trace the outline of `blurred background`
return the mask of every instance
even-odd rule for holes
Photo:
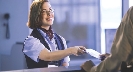
[[[133,6],[133,0],[50,0],[52,6],[55,10],[55,20],[53,25],[54,31],[63,36],[67,41],[68,47],[78,45],[82,45],[86,47],[87,48],[91,48],[101,53],[110,53],[110,50],[115,33],[120,23],[122,18],[127,11],[129,7]],[[29,9],[31,4],[33,0],[0,0],[0,71],[11,70],[25,69],[26,68],[25,59],[22,52],[22,45],[25,38],[29,35],[32,30],[29,29],[26,25],[28,18]],[[92,57],[91,56],[86,54],[78,57],[74,56],[70,56],[71,60],[70,62],[70,66],[80,65],[87,60],[92,60],[96,64],[97,64],[101,61],[97,59]]]

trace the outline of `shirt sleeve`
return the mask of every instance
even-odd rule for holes
[[[93,68],[89,71],[87,72],[118,72],[118,70],[121,65],[122,61],[124,61],[128,63],[132,61],[133,57],[133,51],[132,53],[133,49],[133,7],[131,7],[126,14],[122,20],[122,21],[118,29],[117,30],[113,43],[111,49],[111,55],[108,57],[97,66],[95,67],[91,67]]]
[[[38,62],[38,57],[41,51],[42,50],[46,47],[41,43],[40,44],[40,40],[36,38],[35,38],[32,36],[28,36],[25,41],[24,44],[24,48],[23,52],[29,57],[36,62]]]
[[[67,49],[67,47],[66,40],[62,37],[60,35],[61,40],[62,39],[65,49]],[[70,61],[70,57],[68,56],[66,57],[65,57],[63,62],[69,62]]]

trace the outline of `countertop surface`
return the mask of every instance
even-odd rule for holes
[[[60,67],[56,67],[46,68],[42,68],[28,69],[17,70],[5,71],[0,71],[3,72],[81,72],[81,70],[80,66],[70,66],[66,67],[62,66]],[[82,70],[82,72],[83,72],[83,71]]]

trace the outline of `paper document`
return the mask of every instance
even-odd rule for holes
[[[86,49],[86,52],[92,56],[96,58],[100,59],[100,53],[92,49]]]

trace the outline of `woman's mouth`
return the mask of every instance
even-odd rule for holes
[[[50,21],[54,20],[52,19],[54,18],[48,18],[45,20]]]

